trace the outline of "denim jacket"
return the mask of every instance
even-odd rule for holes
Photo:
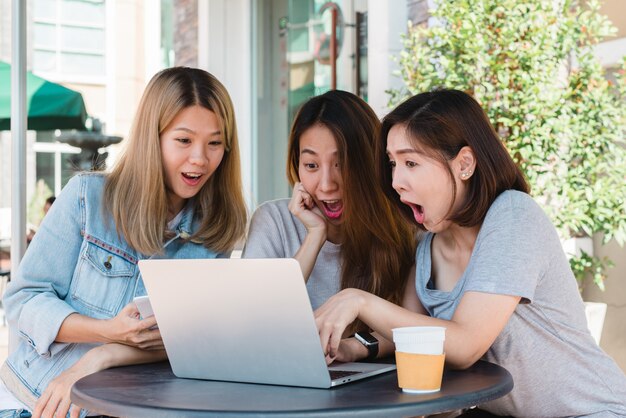
[[[112,217],[103,210],[103,190],[106,177],[102,174],[77,174],[66,186],[44,219],[7,289],[3,300],[9,325],[20,338],[19,345],[5,362],[13,376],[10,380],[21,383],[23,387],[9,387],[18,398],[23,394],[39,397],[52,379],[71,366],[96,344],[62,343],[54,342],[64,318],[75,312],[97,319],[105,319],[113,317],[136,296],[145,295],[146,291],[140,276],[137,264],[139,259],[150,258],[138,253],[117,233]],[[164,252],[158,258],[205,258],[228,257],[230,254],[218,254],[197,243],[187,240],[197,225],[188,206],[184,211],[174,236],[164,244]],[[176,286],[175,278],[172,278],[172,286]],[[28,404],[29,399],[20,399]]]

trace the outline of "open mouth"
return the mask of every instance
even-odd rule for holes
[[[193,186],[197,185],[202,177],[202,174],[200,173],[183,172],[182,175],[183,181],[187,184],[191,186]]]
[[[343,210],[343,204],[342,200],[328,200],[324,201],[321,201],[322,205],[322,209],[326,216],[331,219],[335,219],[339,218],[342,214]]]
[[[414,218],[417,223],[422,224],[424,223],[425,215],[423,206],[407,201],[401,199],[402,203],[403,203],[410,207],[413,213]]]
[[[411,209],[412,209],[415,221],[419,223],[419,224],[423,224],[424,222],[425,216],[423,207],[420,205],[414,204],[410,204]]]

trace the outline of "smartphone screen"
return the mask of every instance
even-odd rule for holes
[[[144,319],[154,315],[148,296],[140,296],[133,299],[139,311],[141,318]]]

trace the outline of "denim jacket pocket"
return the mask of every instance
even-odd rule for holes
[[[71,296],[76,303],[75,307],[83,314],[97,318],[103,318],[115,316],[122,307],[128,287],[131,283],[136,271],[136,264],[133,257],[121,250],[87,235],[76,269],[72,283]]]

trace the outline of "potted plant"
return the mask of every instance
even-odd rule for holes
[[[583,4],[576,0],[551,1],[539,0],[492,0],[470,1],[438,0],[427,26],[410,26],[398,61],[406,89],[389,91],[393,106],[408,95],[441,87],[460,89],[472,94],[482,105],[515,161],[519,164],[531,184],[532,194],[551,218],[563,240],[603,234],[605,243],[614,238],[621,246],[626,240],[626,150],[622,147],[626,133],[626,59],[616,77],[617,83],[608,82],[603,68],[593,54],[593,46],[616,32],[608,19],[600,14],[598,1],[592,0]],[[596,258],[591,251],[574,251],[570,254],[572,267],[581,287],[590,276],[601,289],[611,260]]]

